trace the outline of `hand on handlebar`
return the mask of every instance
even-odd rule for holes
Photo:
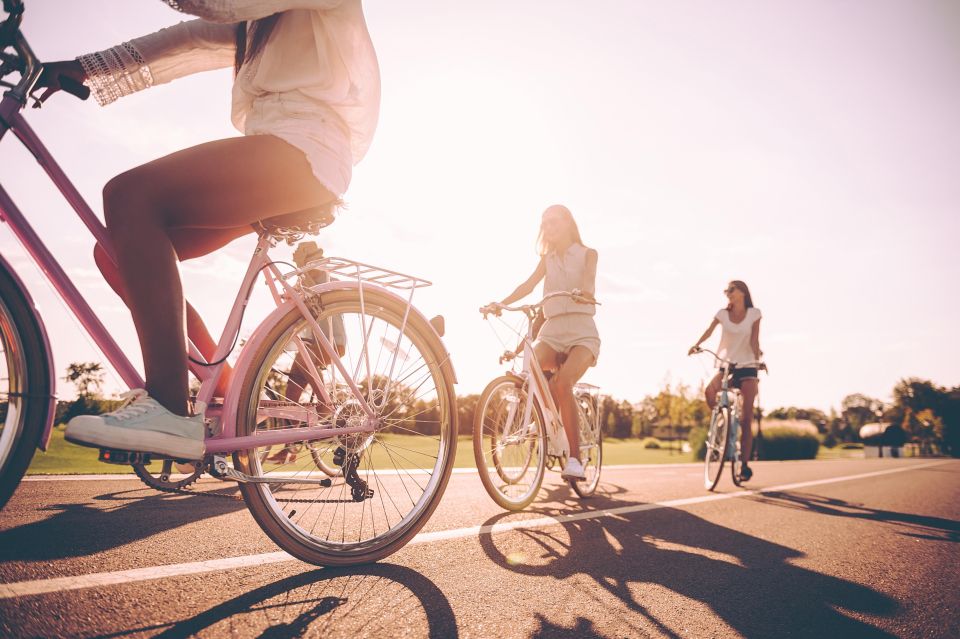
[[[485,317],[490,314],[497,316],[501,316],[502,306],[499,302],[492,302],[480,308],[479,310]]]
[[[85,100],[89,95],[89,89],[82,83],[88,78],[81,64],[75,60],[44,63],[41,74],[31,93],[31,97],[35,100],[33,108],[40,108],[45,101],[54,93],[59,90],[63,90]],[[38,97],[32,94],[40,89],[45,89]]]
[[[580,289],[574,289],[570,292],[574,302],[581,304],[594,304],[599,305],[595,297],[592,293],[587,292]]]

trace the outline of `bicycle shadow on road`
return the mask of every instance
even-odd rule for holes
[[[960,521],[931,516],[918,515],[874,508],[840,499],[826,497],[819,495],[789,491],[785,492],[766,492],[749,498],[762,504],[813,512],[824,515],[844,517],[889,524],[905,528],[899,534],[919,539],[938,541],[960,542]]]
[[[386,637],[396,636],[398,630],[411,627],[424,628],[430,638],[456,638],[458,634],[455,615],[449,601],[435,584],[416,570],[395,564],[382,563],[348,568],[325,568],[297,574],[266,584],[178,622],[161,626],[131,628],[125,631],[99,635],[96,639],[108,639],[163,629],[154,639],[179,639],[197,636],[254,636],[273,639],[303,637],[322,637],[326,638],[363,636]],[[224,574],[221,579],[232,579]]]
[[[676,615],[676,610],[665,606],[662,596],[654,596],[658,586],[701,603],[743,637],[802,636],[825,637],[890,637],[894,636],[839,610],[890,617],[901,608],[894,599],[867,586],[793,565],[788,561],[803,556],[799,551],[710,522],[682,509],[663,507],[654,510],[561,523],[562,528],[516,528],[513,534],[481,533],[479,541],[488,557],[503,568],[527,576],[563,580],[583,574],[598,589],[616,597],[640,617],[619,623],[632,623],[637,634],[658,633],[671,637],[698,633],[684,620],[683,628],[672,629],[669,622],[657,618]],[[592,509],[619,508],[644,504],[599,496],[590,500]],[[512,513],[502,513],[484,522],[485,532],[497,523],[511,521]],[[602,628],[611,621],[602,610],[595,618],[585,620]],[[526,511],[556,516],[556,510],[532,508]],[[714,625],[708,625],[703,632],[724,633]],[[644,591],[653,593],[647,601],[641,598]]]
[[[106,551],[209,518],[245,509],[244,501],[233,497],[240,492],[231,485],[214,490],[197,491],[189,494],[172,494],[158,493],[147,487],[101,494],[92,498],[93,502],[108,502],[107,504],[93,503],[67,503],[46,505],[35,511],[51,513],[43,519],[0,531],[0,561],[23,561],[52,560],[82,557]]]

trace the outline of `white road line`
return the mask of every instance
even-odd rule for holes
[[[943,464],[939,461],[929,463],[845,476],[799,482],[731,493],[707,495],[550,517],[546,517],[418,534],[410,543],[421,544],[488,534],[493,535],[520,528],[527,529],[544,527],[587,519],[596,519],[664,508],[678,507],[768,493],[869,478],[920,469]],[[206,573],[296,560],[285,552],[275,552],[213,560],[66,577],[0,584],[0,600],[20,597],[137,582],[171,577]]]

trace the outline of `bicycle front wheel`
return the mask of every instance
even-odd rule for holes
[[[728,411],[724,409],[717,409],[713,412],[706,442],[706,450],[704,464],[704,486],[711,491],[715,488],[721,475],[726,456],[727,436],[729,426]]]
[[[321,327],[340,321],[344,353],[340,359],[380,421],[374,432],[347,434],[320,441],[302,442],[301,450],[311,453],[279,457],[263,456],[263,448],[236,452],[234,465],[252,476],[280,479],[287,477],[314,480],[312,484],[286,483],[240,484],[244,499],[257,522],[280,547],[301,560],[320,565],[350,565],[376,561],[396,551],[413,538],[434,511],[450,477],[456,449],[457,423],[453,376],[444,347],[428,323],[392,296],[366,288],[362,298],[357,290],[322,292],[316,318]],[[311,425],[346,427],[363,424],[365,410],[334,365],[324,365],[317,349],[304,348],[301,332],[310,325],[298,310],[293,310],[276,323],[243,376],[238,413],[238,435],[248,435],[278,427],[271,415],[284,410],[284,428]],[[304,356],[315,359],[309,367],[313,390],[325,389],[325,399],[301,391],[298,374],[291,378],[295,360],[303,361]],[[335,469],[334,477],[327,477],[328,463]],[[289,418],[298,413],[304,421]]]
[[[0,509],[4,506],[12,495],[28,467],[49,417],[51,391],[47,364],[48,360],[41,331],[30,308],[29,302],[13,277],[5,269],[0,269]]]
[[[584,468],[586,479],[582,481],[572,481],[571,485],[574,491],[582,498],[592,495],[596,490],[599,483],[602,461],[602,435],[596,398],[587,393],[579,393],[576,397],[580,430],[580,459]]]
[[[539,406],[530,404],[530,397],[522,380],[515,376],[505,375],[490,382],[481,394],[477,404],[473,434],[474,455],[482,484],[493,500],[504,509],[515,511],[522,510],[535,499],[543,480],[546,463],[545,428]]]

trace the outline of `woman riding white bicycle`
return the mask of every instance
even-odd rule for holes
[[[694,354],[702,343],[710,337],[718,324],[722,326],[721,340],[718,352],[719,356],[735,364],[761,361],[762,352],[759,342],[761,311],[754,306],[749,289],[743,281],[733,280],[724,291],[728,299],[728,305],[716,313],[710,325],[694,346],[690,347],[689,354]],[[733,368],[731,386],[740,390],[742,397],[741,447],[743,458],[740,476],[741,481],[748,481],[753,474],[748,465],[753,438],[752,425],[754,401],[758,392],[758,368],[754,366]],[[712,411],[717,401],[717,395],[722,385],[721,372],[714,377],[705,390],[705,398]]]
[[[543,307],[546,320],[540,330],[535,348],[537,358],[545,370],[555,372],[549,381],[551,394],[560,411],[571,454],[562,472],[563,479],[584,480],[585,474],[581,461],[573,451],[579,451],[579,428],[573,386],[598,359],[600,340],[594,319],[595,304],[572,301],[569,297],[556,297],[545,302]],[[540,281],[544,279],[543,296],[559,291],[573,291],[589,299],[594,299],[598,252],[583,245],[577,225],[569,209],[561,205],[552,205],[543,212],[538,241],[539,263],[530,277],[499,303],[492,303],[484,308],[495,313],[498,306],[509,305],[531,293]]]
[[[359,0],[167,0],[172,7],[200,17],[100,52],[46,65],[37,87],[45,87],[40,102],[60,87],[61,77],[89,85],[101,106],[128,94],[196,72],[234,65],[232,121],[245,136],[206,143],[164,157],[116,176],[104,188],[105,217],[117,265],[99,245],[94,255],[106,278],[131,309],[143,353],[147,387],[121,410],[100,416],[83,416],[70,421],[66,434],[71,441],[92,446],[149,452],[185,459],[200,459],[204,454],[202,404],[189,416],[184,320],[185,306],[176,261],[202,256],[253,230],[251,225],[265,219],[279,226],[319,227],[328,222],[350,182],[352,166],[366,154],[378,120],[380,89],[378,65]],[[191,339],[209,360],[215,344],[194,310],[187,305],[186,318]],[[220,387],[230,384],[225,374]]]

